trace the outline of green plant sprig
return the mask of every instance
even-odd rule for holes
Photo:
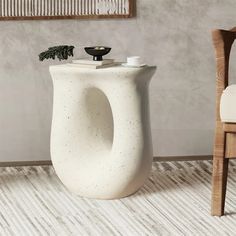
[[[72,56],[72,57],[74,56],[73,49],[74,51],[74,46],[62,45],[59,46],[57,46],[49,47],[48,50],[43,52],[39,54],[39,59],[40,61],[44,61],[46,59],[51,59],[55,60],[55,58],[58,58],[60,62],[62,60],[67,60],[68,58],[68,57]]]

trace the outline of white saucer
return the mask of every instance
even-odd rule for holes
[[[127,67],[134,68],[138,68],[146,66],[146,64],[134,65],[130,65],[126,63],[122,63],[122,66]]]

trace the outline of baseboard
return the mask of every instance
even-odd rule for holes
[[[212,160],[213,158],[213,156],[211,155],[203,155],[201,156],[171,156],[163,157],[165,156],[161,157],[154,157],[154,161],[157,162],[174,161],[189,161],[206,160]]]
[[[158,157],[154,157],[154,162],[160,162],[177,161],[188,161],[207,160],[212,160],[213,157],[210,155],[207,155],[203,156],[176,156]],[[37,166],[48,165],[52,165],[52,162],[49,160],[45,160],[47,161],[26,161],[8,162],[0,162],[0,167],[4,167],[29,166]]]
[[[0,162],[0,167],[9,167],[24,166],[39,166],[48,165],[52,165],[52,162],[49,160],[45,160],[47,161],[20,161],[14,162],[16,161],[10,162]]]

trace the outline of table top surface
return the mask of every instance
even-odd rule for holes
[[[82,67],[77,65],[79,64],[71,63],[65,63],[67,64],[54,65],[50,66],[50,69],[63,69],[61,68],[68,69],[75,69],[83,71],[90,71],[97,72],[106,71],[110,71],[125,70],[123,71],[132,70],[141,70],[149,68],[153,68],[152,69],[156,68],[156,66],[151,66],[147,65],[139,67],[133,67],[123,66],[122,63],[117,63],[116,65],[104,67],[104,68],[97,68]]]

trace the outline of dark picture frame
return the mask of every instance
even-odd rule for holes
[[[90,19],[113,18],[130,18],[135,16],[135,0],[0,0],[0,21],[9,20],[25,20],[58,19]]]

